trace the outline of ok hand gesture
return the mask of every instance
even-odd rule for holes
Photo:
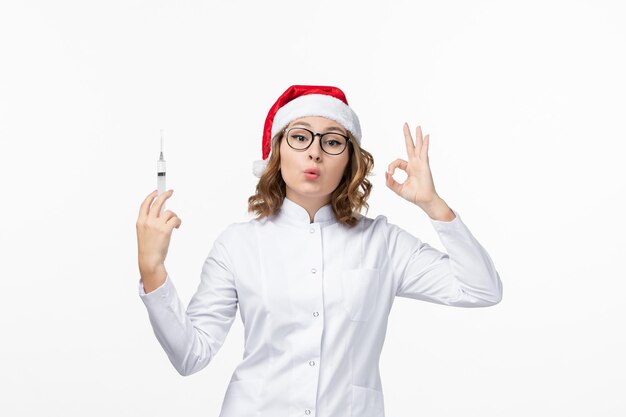
[[[409,128],[408,124],[404,123],[404,130],[405,141],[408,157],[408,161],[401,159],[397,159],[390,164],[386,173],[386,185],[396,193],[405,199],[421,207],[427,206],[437,200],[439,197],[435,190],[428,159],[429,134],[423,139],[420,125],[416,129],[417,146],[414,143]],[[396,167],[405,171],[408,176],[404,183],[401,184],[395,181],[393,177]]]

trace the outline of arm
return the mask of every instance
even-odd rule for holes
[[[396,295],[445,305],[463,307],[482,307],[495,305],[501,301],[503,288],[500,278],[488,253],[473,236],[456,211],[451,209],[455,216],[451,221],[445,221],[430,219],[448,253],[442,252],[423,242],[398,226],[391,224],[387,224],[387,234],[388,254],[394,270],[399,276]]]
[[[169,274],[162,285],[149,293],[145,293],[141,279],[139,283],[139,294],[146,307],[154,333],[175,369],[183,376],[194,374],[207,366],[222,345],[235,317],[238,301],[232,266],[225,247],[218,237],[203,265],[200,283],[185,312]]]
[[[430,140],[429,135],[422,137],[421,127],[417,126],[416,133],[417,143],[414,143],[407,123],[404,124],[404,132],[408,161],[397,159],[389,165],[386,175],[387,186],[400,196],[421,208],[429,215],[431,221],[448,253],[438,251],[395,225],[389,225],[387,232],[388,253],[393,267],[399,277],[396,295],[459,307],[479,307],[497,304],[502,299],[502,283],[487,252],[472,235],[460,218],[457,212],[449,208],[436,192],[429,164],[428,151]],[[393,179],[393,174],[397,166],[408,174],[405,182],[400,184]]]

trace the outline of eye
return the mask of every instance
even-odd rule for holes
[[[330,135],[324,139],[324,145],[331,148],[335,147],[337,148],[341,147],[345,145],[345,140],[343,137],[336,135]]]

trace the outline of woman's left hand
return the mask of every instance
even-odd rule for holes
[[[386,173],[386,185],[396,193],[405,199],[421,207],[430,204],[438,199],[439,197],[435,190],[428,159],[429,134],[423,139],[420,125],[416,128],[417,146],[414,144],[408,124],[404,123],[404,133],[406,146],[408,157],[408,162],[402,159],[397,159],[390,164]],[[398,167],[406,172],[408,178],[401,184],[395,181],[393,177],[396,167]]]

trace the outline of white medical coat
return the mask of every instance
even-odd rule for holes
[[[216,239],[203,265],[198,288],[185,311],[169,275],[160,287],[146,294],[140,278],[139,294],[146,307],[155,336],[180,375],[190,375],[205,368],[220,349],[234,320],[238,306],[245,331],[244,357],[234,371],[223,401],[220,417],[384,417],[383,394],[379,371],[379,359],[385,336],[389,312],[396,296],[459,307],[483,307],[497,304],[502,298],[502,283],[489,255],[474,237],[453,208],[456,218],[448,222],[430,219],[448,253],[441,252],[379,215],[374,219],[360,215],[359,223],[351,229],[337,222],[330,204],[320,207],[311,224],[307,210],[285,197],[279,213],[270,218],[231,224]]]

